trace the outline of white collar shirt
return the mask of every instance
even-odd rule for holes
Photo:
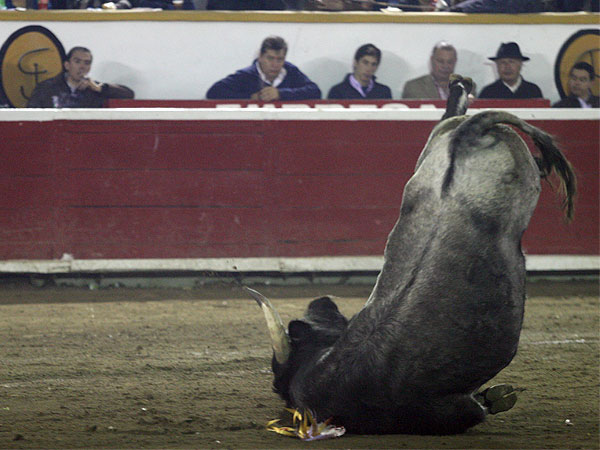
[[[512,86],[509,85],[503,81],[503,83],[506,87],[510,89],[513,94],[516,92],[521,85],[522,83],[522,78],[520,75],[519,78],[517,82]]]
[[[580,104],[581,108],[591,108],[591,104],[587,102],[580,97],[577,97],[578,100]]]
[[[262,81],[265,85],[270,86],[276,87],[280,85],[283,81],[285,78],[287,74],[285,67],[282,67],[282,68],[278,75],[272,82],[267,79],[265,75],[261,69],[259,64],[257,60],[255,64],[259,75]]]

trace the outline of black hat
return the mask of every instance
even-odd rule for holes
[[[522,55],[519,47],[517,43],[513,42],[507,43],[502,43],[499,48],[495,57],[487,58],[494,61],[498,59],[505,58],[519,59],[523,61],[529,60],[530,58]]]

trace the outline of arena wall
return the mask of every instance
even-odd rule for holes
[[[356,105],[348,108],[332,105],[305,106],[296,104],[279,108],[252,106],[244,108],[232,106],[198,109],[156,108],[129,108],[94,110],[0,110],[0,132],[3,137],[0,187],[0,271],[34,271],[112,270],[207,269],[243,270],[241,265],[258,270],[321,266],[303,265],[306,259],[335,258],[328,267],[377,268],[387,236],[397,218],[403,190],[432,127],[442,115],[441,109],[402,109]],[[578,173],[580,189],[574,223],[565,225],[553,190],[546,184],[523,243],[524,250],[530,255],[563,255],[564,269],[597,269],[599,242],[598,141],[600,122],[596,111],[556,109],[514,109],[510,111],[557,136]],[[588,265],[578,266],[577,258],[584,257]]]
[[[256,56],[261,42],[268,34],[284,36],[289,45],[288,59],[297,65],[319,85],[324,95],[350,71],[353,54],[358,46],[370,41],[382,49],[383,57],[378,73],[379,81],[390,86],[395,99],[400,99],[405,81],[428,72],[428,58],[435,43],[443,39],[455,44],[459,56],[456,72],[471,76],[480,88],[496,79],[495,65],[486,58],[494,56],[501,42],[515,41],[520,43],[523,53],[532,59],[524,65],[523,76],[540,86],[545,97],[554,102],[560,98],[554,79],[554,65],[561,47],[575,33],[583,29],[600,29],[597,14],[476,15],[433,13],[339,13],[297,12],[247,13],[186,11],[182,12],[84,11],[0,11],[0,42],[4,42],[13,32],[27,25],[42,25],[55,34],[66,50],[78,44],[92,48],[95,60],[90,75],[99,80],[124,84],[135,90],[137,99],[203,99],[211,84],[238,69],[249,65]]]

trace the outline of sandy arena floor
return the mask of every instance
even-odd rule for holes
[[[260,309],[237,288],[225,287],[191,290],[42,288],[6,283],[0,285],[0,448],[87,448],[305,448],[451,448],[590,449],[599,448],[599,313],[598,280],[582,282],[531,282],[519,352],[513,363],[493,380],[524,388],[514,409],[488,418],[487,422],[460,436],[364,436],[348,435],[335,440],[307,443],[265,431],[264,424],[282,413],[283,403],[271,391],[270,348]],[[272,298],[284,321],[301,316],[309,300],[324,293],[339,295],[339,308],[348,316],[362,307],[371,287],[313,287],[259,288]]]

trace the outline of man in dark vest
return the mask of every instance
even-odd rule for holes
[[[76,46],[69,51],[63,64],[64,71],[57,75],[38,84],[35,88],[27,104],[27,108],[102,108],[108,98],[118,98],[129,99],[134,97],[134,92],[126,86],[96,81],[88,77],[92,62],[92,55],[90,50],[84,47]]]
[[[600,108],[600,98],[592,94],[591,89],[593,82],[596,77],[594,69],[589,63],[583,62],[577,62],[572,68],[569,74],[568,85],[569,95],[551,106],[553,107],[564,108]]]
[[[539,87],[535,84],[527,81],[522,78],[521,73],[522,63],[529,60],[530,58],[522,55],[518,44],[513,41],[508,43],[502,43],[497,52],[496,56],[488,58],[496,63],[499,79],[495,82],[483,88],[478,98],[513,99],[542,98],[543,96]]]

